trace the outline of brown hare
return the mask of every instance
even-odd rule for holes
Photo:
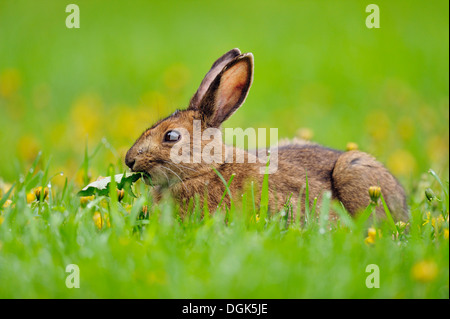
[[[150,176],[158,197],[167,190],[180,204],[181,212],[185,211],[187,203],[196,195],[200,196],[200,204],[206,195],[209,208],[213,210],[219,203],[226,188],[217,171],[227,182],[234,173],[234,178],[229,188],[233,199],[241,195],[250,181],[254,181],[255,190],[260,190],[264,176],[261,172],[261,162],[246,160],[238,163],[230,159],[242,155],[249,160],[253,155],[249,152],[224,144],[221,139],[206,138],[208,129],[219,129],[222,123],[228,118],[243,104],[251,86],[253,77],[253,55],[249,53],[242,54],[238,49],[233,49],[222,56],[214,63],[191,100],[187,109],[177,111],[156,123],[141,135],[127,153],[125,160],[127,166],[134,172],[143,172]],[[404,189],[385,167],[368,154],[358,151],[343,152],[312,144],[293,143],[277,147],[277,171],[269,175],[269,211],[274,212],[281,210],[289,198],[294,206],[305,197],[299,198],[305,187],[307,174],[310,200],[318,198],[326,191],[330,191],[333,199],[341,201],[347,211],[353,215],[367,206],[371,200],[367,189],[372,186],[379,186],[390,210],[396,219],[407,219],[407,210]],[[203,159],[201,155],[211,150],[212,146],[217,150],[224,150],[212,161]],[[179,150],[184,147],[188,149],[186,161],[173,158],[175,146]],[[202,138],[195,143],[194,138],[196,130],[200,131]],[[382,217],[385,213],[380,205],[377,209],[377,215]],[[230,199],[227,195],[223,200],[223,205],[230,205]],[[255,199],[257,206],[259,196],[255,195]]]

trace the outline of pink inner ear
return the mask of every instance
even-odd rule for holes
[[[218,67],[213,70],[209,71],[202,82],[196,94],[200,97],[203,98],[209,86],[216,77],[220,72],[225,65],[227,61],[226,60],[224,61],[218,65]],[[200,102],[201,99],[195,101]]]
[[[239,62],[223,74],[219,88],[216,96],[218,109],[217,112],[218,117],[221,118],[229,113],[236,105],[239,101],[243,93],[243,90],[248,82],[248,67],[247,63],[243,62]]]

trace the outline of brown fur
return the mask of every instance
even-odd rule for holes
[[[219,127],[245,100],[253,78],[253,55],[240,53],[238,49],[232,49],[215,62],[192,99],[187,110],[178,111],[166,118],[158,122],[142,134],[126,155],[126,164],[134,171],[148,173],[156,186],[157,198],[167,191],[179,202],[183,212],[194,195],[198,195],[202,204],[204,194],[207,194],[207,202],[210,209],[217,207],[225,190],[224,183],[214,171],[214,167],[227,182],[235,174],[233,181],[230,187],[232,197],[237,198],[242,194],[250,182],[254,182],[256,204],[259,204],[259,193],[264,175],[260,173],[261,163],[251,163],[247,160],[243,163],[226,163],[226,155],[243,154],[248,160],[252,155],[247,152],[224,144],[215,140],[213,145],[223,150],[222,158],[212,163],[174,163],[170,158],[170,153],[173,143],[164,141],[165,132],[182,128],[186,129],[191,138],[182,137],[178,145],[192,145],[194,128],[193,120],[201,120],[201,131],[211,127]],[[324,191],[330,191],[334,199],[340,200],[348,211],[353,215],[368,205],[370,200],[368,190],[370,186],[380,186],[389,207],[396,219],[405,219],[407,215],[404,191],[395,178],[378,162],[370,155],[357,151],[343,152],[326,148],[318,145],[298,141],[291,144],[284,143],[278,147],[278,170],[269,176],[269,207],[272,212],[280,211],[289,197],[295,208],[298,203],[301,191],[305,189],[306,174],[308,178],[310,206],[316,196],[319,200]],[[212,140],[202,140],[200,149],[191,149],[191,159]],[[230,205],[230,196],[224,196],[223,205]],[[384,216],[383,207],[377,207],[377,215]],[[304,202],[304,194],[300,201]]]

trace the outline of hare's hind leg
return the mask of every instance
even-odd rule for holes
[[[370,186],[379,186],[390,210],[393,216],[396,220],[406,220],[408,215],[404,190],[398,182],[384,166],[368,154],[358,151],[349,151],[341,155],[338,159],[335,165],[332,176],[333,182],[333,191],[335,195],[352,215],[365,208],[370,203],[370,197],[368,191]],[[381,217],[385,215],[382,205],[377,208],[377,215]]]

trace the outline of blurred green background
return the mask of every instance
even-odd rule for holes
[[[361,1],[157,1],[10,1],[0,0],[0,178],[12,182],[23,172],[41,149],[45,159],[51,158],[51,173],[63,172],[81,184],[78,173],[83,157],[86,141],[92,151],[103,140],[105,145],[92,162],[92,177],[105,174],[109,163],[123,162],[124,154],[143,130],[159,118],[185,106],[215,59],[231,48],[238,47],[244,52],[253,52],[255,59],[255,79],[246,103],[224,126],[229,127],[275,127],[279,129],[279,137],[312,136],[312,140],[333,148],[345,149],[347,142],[356,142],[361,150],[372,153],[390,168],[408,188],[430,167],[442,175],[448,174],[449,116],[449,28],[448,1],[376,1],[380,8],[381,29],[368,29],[365,24],[367,2]],[[65,6],[75,2],[80,8],[80,29],[67,29]],[[54,183],[63,183],[64,178],[55,177]]]

